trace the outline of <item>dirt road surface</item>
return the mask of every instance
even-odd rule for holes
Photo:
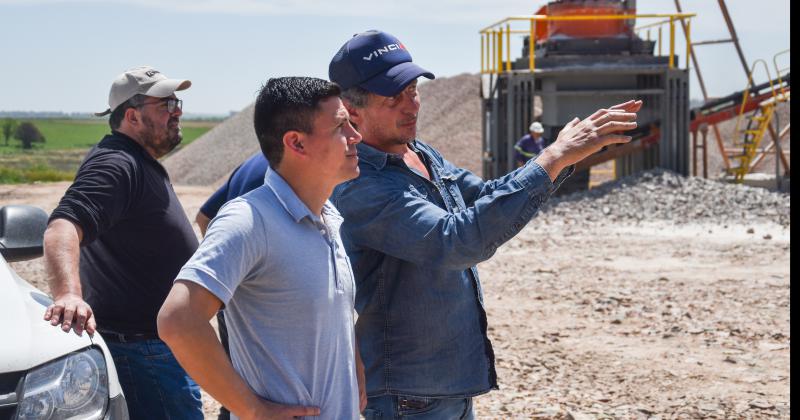
[[[499,249],[493,258],[479,266],[497,361],[500,389],[475,399],[477,417],[483,419],[530,418],[557,419],[623,418],[627,419],[696,418],[790,418],[790,235],[788,227],[770,223],[674,224],[667,222],[624,222],[597,223],[545,218],[535,219],[517,237]],[[16,203],[35,204],[50,212],[68,184],[0,185],[0,205]],[[190,219],[212,190],[207,187],[175,187]],[[40,289],[47,290],[40,259],[12,265],[17,272]],[[206,418],[213,418],[218,404],[205,394]]]

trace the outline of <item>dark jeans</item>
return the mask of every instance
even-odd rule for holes
[[[166,344],[162,340],[154,339],[126,343],[111,341],[106,342],[112,356],[127,403],[131,420],[144,419],[148,420],[169,419],[203,419],[200,387],[193,381],[179,364]]]
[[[406,396],[387,395],[385,396],[369,398],[367,406],[363,413],[366,420],[388,420],[403,419],[426,420],[475,420],[472,404],[472,398],[455,399],[425,398]]]

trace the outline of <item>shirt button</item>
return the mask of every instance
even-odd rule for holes
[[[323,235],[327,234],[326,233],[325,229],[320,229],[320,233]]]

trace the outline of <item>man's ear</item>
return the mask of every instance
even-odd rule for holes
[[[296,153],[301,155],[305,155],[308,153],[304,148],[305,135],[299,131],[291,130],[284,133],[283,138],[283,143],[285,151]]]
[[[134,126],[138,124],[139,122],[139,118],[138,111],[135,107],[131,107],[125,110],[124,119],[130,124]]]

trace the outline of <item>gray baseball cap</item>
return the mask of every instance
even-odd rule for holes
[[[191,81],[183,79],[170,79],[157,70],[149,66],[141,66],[127,70],[115,78],[110,90],[108,102],[109,108],[102,112],[95,113],[96,116],[103,116],[109,114],[119,106],[129,99],[138,94],[161,98],[172,95],[176,91],[185,90],[191,86]]]

